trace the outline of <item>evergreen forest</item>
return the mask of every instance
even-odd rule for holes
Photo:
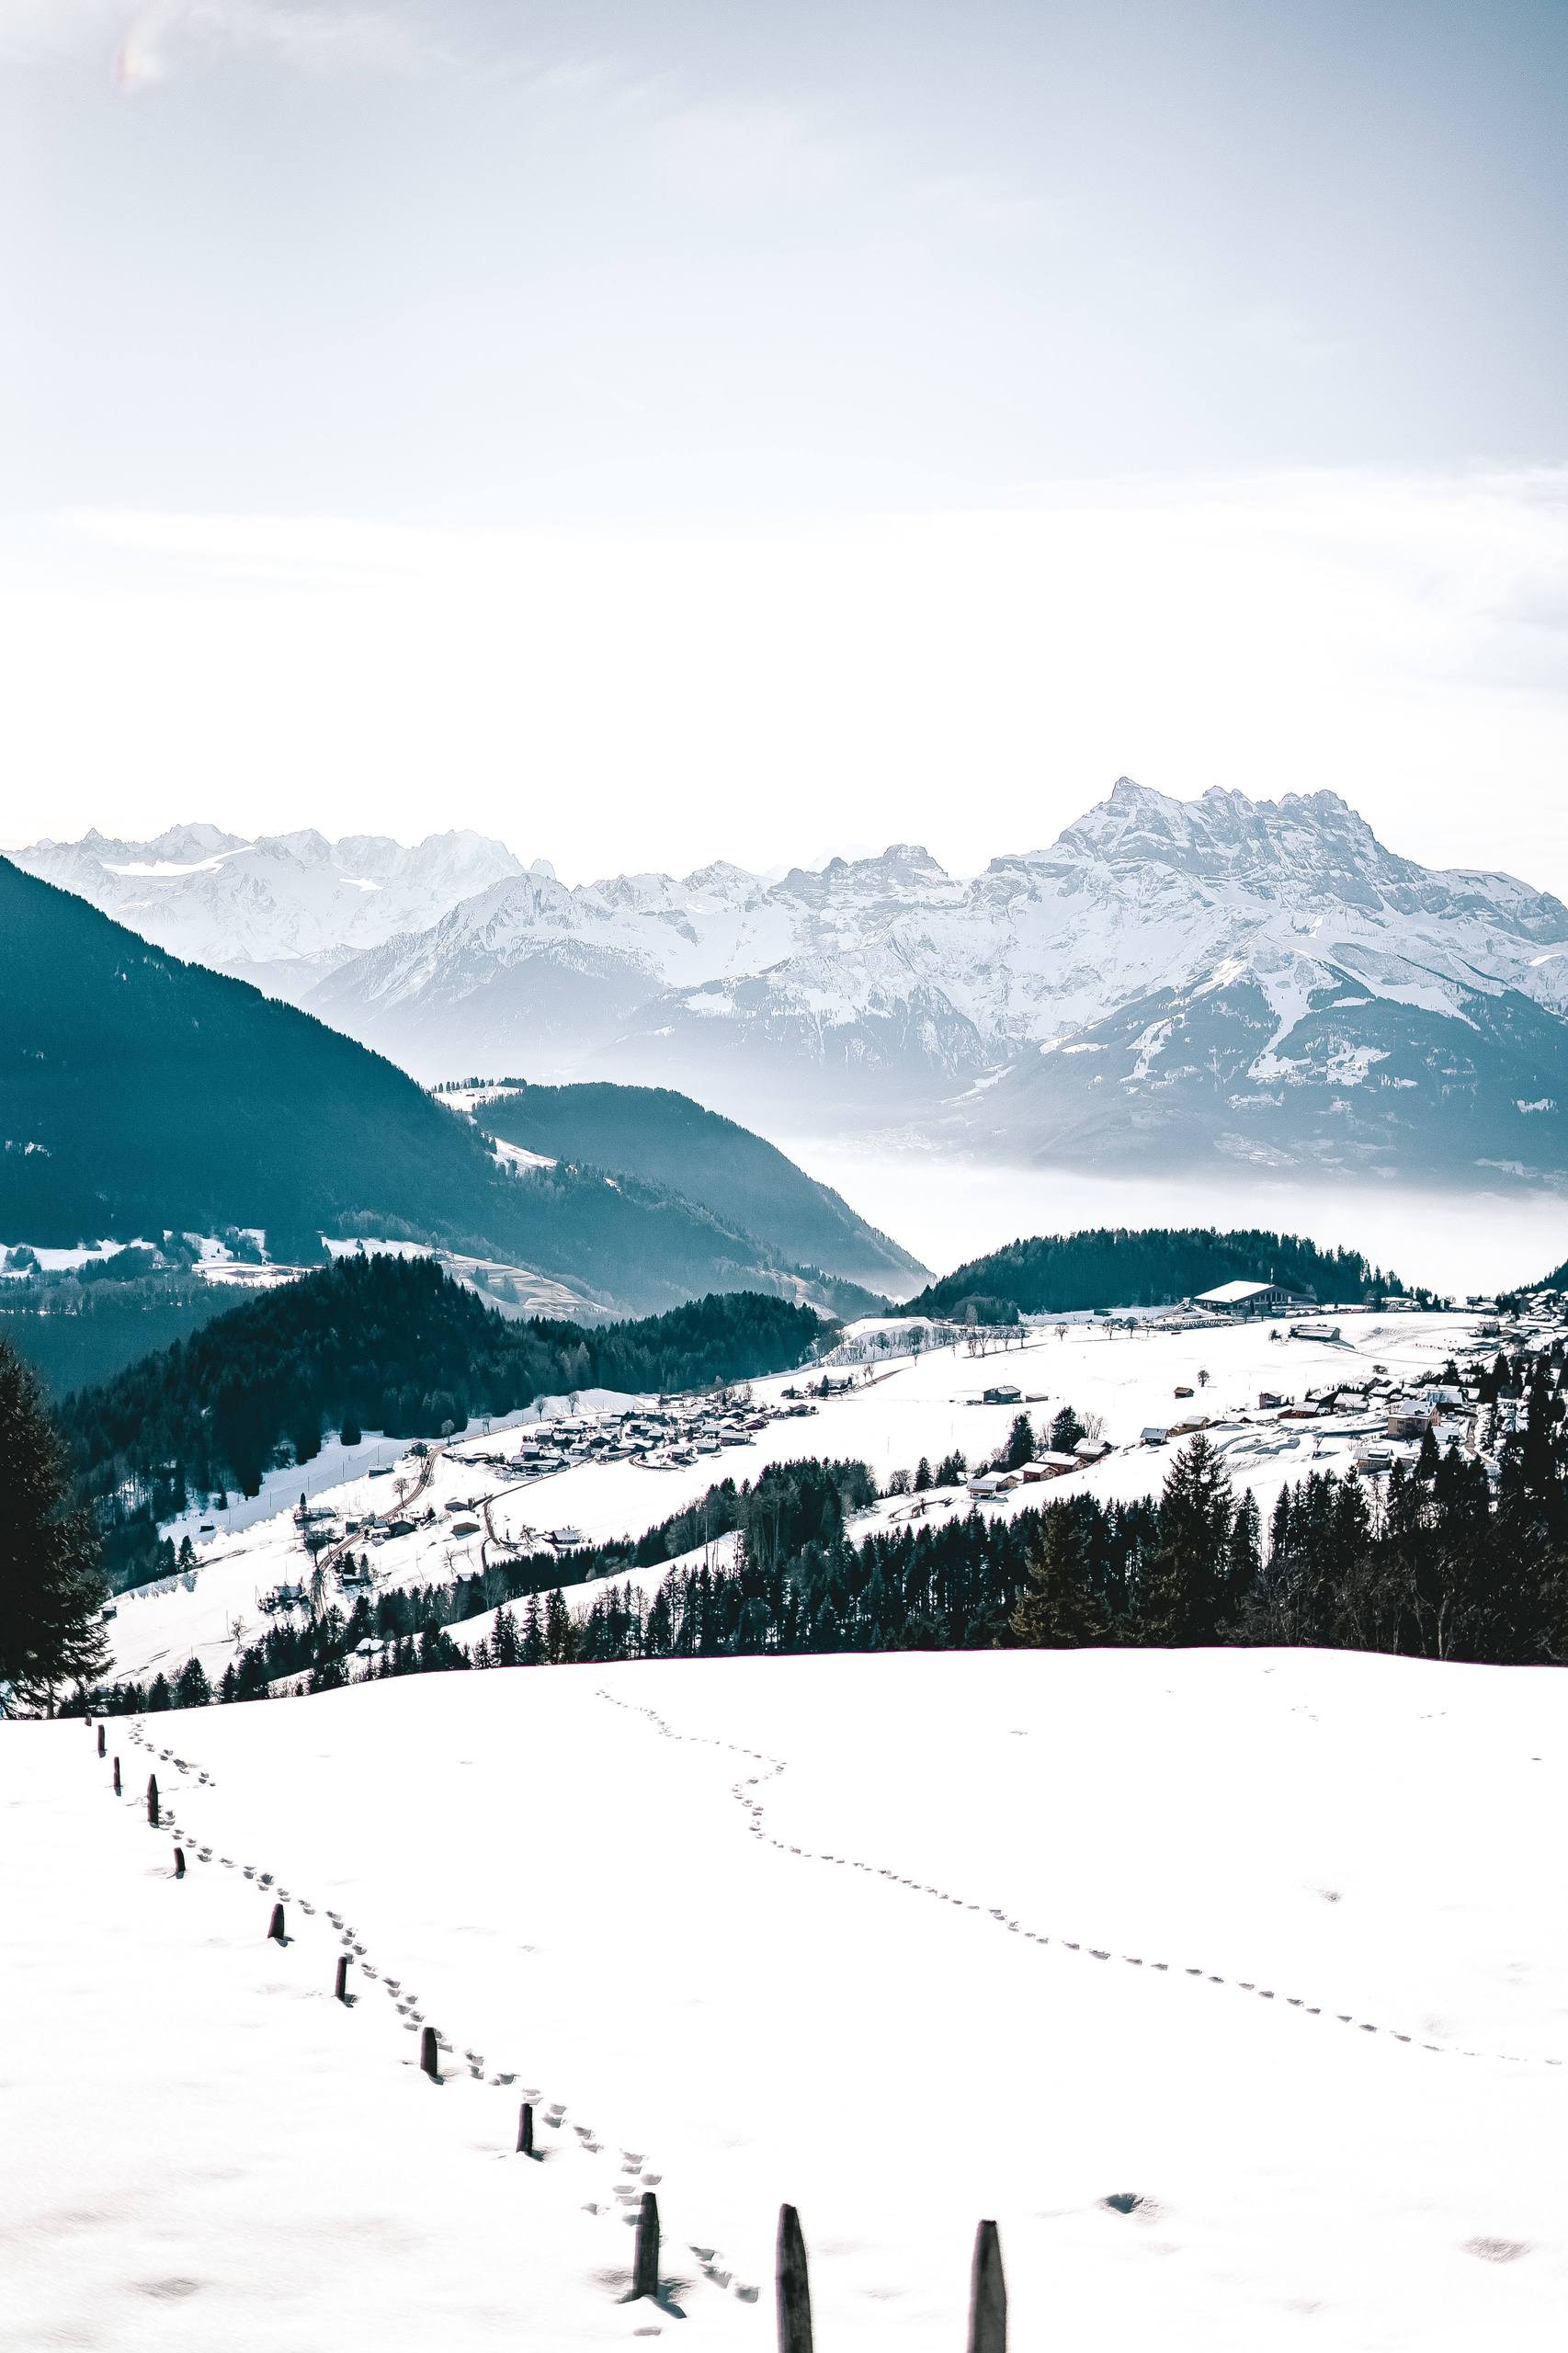
[[[1399,1296],[1425,1299],[1351,1249],[1326,1250],[1301,1237],[1253,1230],[1104,1228],[1022,1239],[956,1268],[892,1313],[961,1319],[972,1302],[983,1320],[990,1308],[1031,1314],[1169,1305],[1233,1279],[1268,1281],[1311,1300],[1344,1303]]]

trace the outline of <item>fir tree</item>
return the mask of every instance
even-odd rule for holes
[[[1032,1588],[1018,1603],[1009,1622],[1018,1642],[1029,1646],[1078,1647],[1102,1641],[1108,1633],[1109,1620],[1103,1595],[1096,1591],[1091,1555],[1099,1507],[1085,1513],[1080,1506],[1095,1503],[1092,1497],[1076,1497],[1042,1514],[1038,1539],[1026,1570]]]
[[[1233,1508],[1230,1479],[1222,1460],[1201,1432],[1172,1460],[1159,1504],[1157,1545],[1148,1567],[1142,1597],[1142,1638],[1151,1643],[1182,1645],[1212,1642],[1228,1621],[1231,1597],[1226,1589],[1225,1574]]]
[[[211,1698],[210,1682],[201,1662],[193,1656],[182,1666],[174,1687],[174,1705],[183,1708],[209,1705]]]
[[[1050,1450],[1061,1453],[1070,1453],[1086,1434],[1072,1405],[1063,1404],[1052,1420],[1049,1437]]]
[[[67,1466],[64,1446],[44,1406],[38,1380],[7,1342],[0,1338],[0,1713],[51,1707],[63,1687],[84,1684],[101,1670],[108,1653],[98,1613],[103,1598],[97,1538],[88,1514],[66,1508]]]
[[[1013,1422],[1007,1444],[1002,1458],[1002,1467],[1007,1471],[1016,1471],[1035,1459],[1036,1444],[1033,1427],[1027,1413],[1019,1413]]]
[[[510,1667],[521,1664],[522,1647],[516,1623],[509,1607],[503,1607],[496,1613],[491,1654],[492,1663],[498,1667]]]

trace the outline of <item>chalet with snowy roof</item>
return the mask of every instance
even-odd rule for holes
[[[1199,1295],[1191,1304],[1209,1312],[1239,1320],[1281,1313],[1291,1303],[1289,1294],[1278,1284],[1262,1281],[1232,1280]]]

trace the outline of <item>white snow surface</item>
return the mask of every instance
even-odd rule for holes
[[[1324,1654],[1139,1652],[707,1661],[408,1678],[313,1699],[153,1718],[108,1726],[127,1775],[120,1805],[80,1724],[6,1727],[0,1947],[11,2022],[0,2181],[10,2248],[0,2344],[227,2348],[594,2347],[648,2332],[717,2347],[772,2347],[771,2247],[779,2201],[801,2208],[821,2346],[957,2353],[975,2221],[999,2222],[1015,2345],[1267,2353],[1309,2342],[1337,2353],[1532,2353],[1560,2345],[1568,2253],[1562,2191],[1568,2057],[1568,1905],[1557,1853],[1568,1759],[1562,1676]],[[620,2214],[654,2185],[677,2319],[624,2293],[631,2234]],[[183,1882],[142,1813],[149,1765],[192,1860]],[[518,2097],[535,2096],[542,2165],[512,2154]],[[412,2063],[422,2022],[450,2043],[437,2088]],[[356,2006],[329,1999],[335,1955],[347,1947]],[[263,1940],[271,1903],[287,1890],[288,1945]]]

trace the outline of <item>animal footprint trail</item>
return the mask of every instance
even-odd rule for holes
[[[276,1875],[254,1863],[222,1855],[216,1858],[223,1869],[239,1870],[253,1885],[283,1900],[293,1900],[306,1915],[320,1915],[332,1926],[337,1946],[356,1958],[362,1976],[381,1983],[397,2006],[404,2030],[418,2035],[427,2019],[416,2005],[420,1997],[400,1980],[382,1975],[368,1957],[369,1949],[341,1913],[290,1893],[274,1881]],[[643,2157],[620,2150],[619,2174],[636,2176],[631,2183],[617,2179],[607,2198],[586,2201],[585,2211],[595,2214],[613,2212],[635,2222],[636,2211],[621,2207],[626,2197],[640,2202],[642,2191],[661,2185],[664,2173],[648,2167]],[[484,2057],[477,2050],[463,2050],[466,2076],[495,2089],[517,2085],[520,2070],[497,2068],[486,2076]],[[756,2302],[760,2289],[735,2277],[732,2270],[719,2268],[704,2267],[709,2280],[745,2302]],[[589,2125],[573,2126],[582,2155],[591,2163],[603,2156],[608,2144]],[[567,2103],[557,2100],[542,2109],[543,2122],[560,2131],[571,2114]],[[153,1755],[152,1745],[134,1724],[126,1730],[126,1740]],[[449,2059],[456,2056],[455,2040],[437,2029],[437,2048]],[[193,1768],[166,1751],[158,1751],[159,1758],[187,1773]],[[142,1801],[127,1790],[122,1802],[141,1815]],[[212,1793],[218,1785],[209,1773],[201,1772],[199,1782]],[[524,2093],[536,2107],[543,2101],[543,2086]],[[162,1827],[173,1833],[179,1827],[166,1808]],[[197,1849],[203,1860],[213,1859],[216,1849],[210,1844]]]
[[[841,1857],[781,1839],[767,1829],[764,1804],[746,1793],[784,1774],[787,1762],[720,1736],[676,1732],[656,1708],[623,1699],[600,1686],[597,1696],[609,1704],[647,1720],[661,1738],[685,1745],[711,1746],[767,1768],[733,1784],[730,1794],[748,1816],[748,1834],[782,1854],[830,1864],[842,1864],[918,1894],[979,1913],[981,1905],[865,1859]],[[1415,2034],[1356,2018],[1354,2013],[1326,2013],[1336,2022],[1354,2026],[1369,2035],[1386,2034],[1390,2040],[1431,2055],[1485,2060],[1510,2066],[1562,2067],[1562,2055],[1486,2052],[1418,2039]],[[1207,1971],[1199,1964],[1182,1965],[1182,1974],[1272,2003],[1280,1998],[1306,2017],[1324,2017],[1324,2008],[1294,1995],[1278,1995],[1277,1990]],[[1171,1974],[1173,1965],[1167,1961],[1124,1954],[1058,1935],[1054,1940],[1061,1949],[1102,1962],[1115,1961],[1125,1966]],[[1049,1934],[1027,1927],[997,1906],[988,1906],[985,1915],[1006,1931],[1045,1947],[1054,1941]]]

